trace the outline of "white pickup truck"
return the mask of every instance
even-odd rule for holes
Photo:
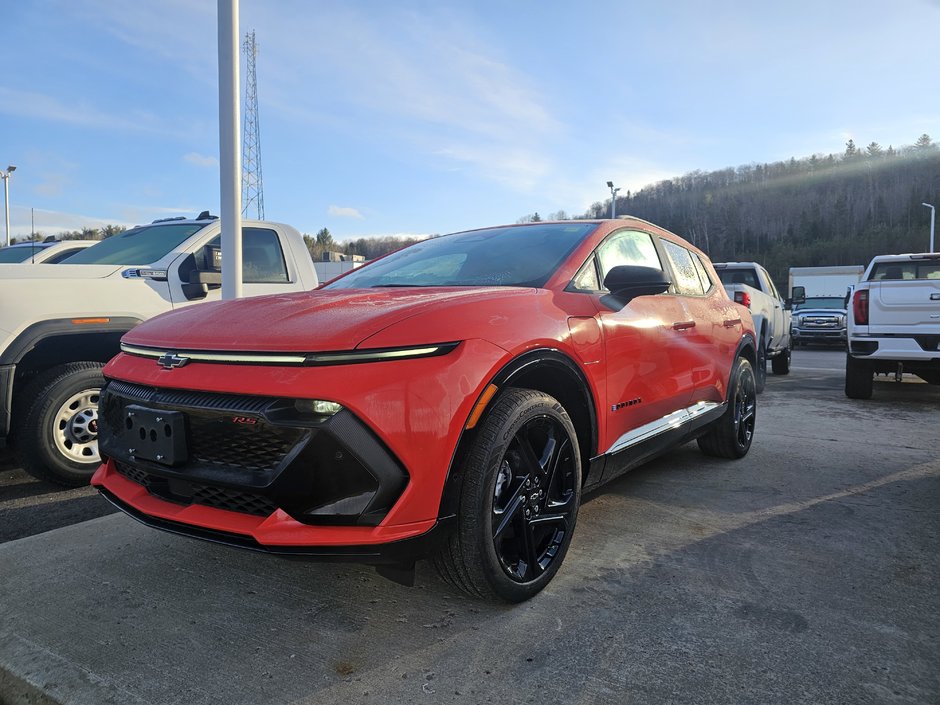
[[[766,360],[770,359],[773,373],[781,376],[789,373],[792,348],[791,333],[791,304],[805,301],[805,291],[803,287],[795,287],[792,300],[781,297],[767,270],[757,262],[726,262],[713,264],[729,297],[750,310],[758,336],[758,359],[755,368],[756,390],[761,393],[766,383]]]
[[[133,228],[72,255],[66,264],[28,266],[0,263],[0,440],[7,439],[16,449],[22,466],[34,476],[67,485],[86,484],[100,462],[97,444],[97,405],[104,363],[119,352],[120,337],[143,320],[172,309],[220,298],[221,268],[220,223],[206,212],[194,219],[172,218]],[[301,233],[287,225],[259,221],[244,221],[242,242],[244,296],[312,290],[318,286],[317,276]]]
[[[848,349],[846,363],[845,394],[850,398],[867,399],[872,396],[874,374],[894,375],[898,381],[904,372],[913,373],[932,385],[940,385],[940,253],[877,256],[872,260],[859,283],[855,285],[848,314]]]

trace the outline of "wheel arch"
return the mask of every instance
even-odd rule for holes
[[[36,374],[60,365],[84,361],[106,363],[119,352],[119,343],[122,336],[142,321],[140,319],[129,317],[78,317],[65,319],[53,319],[34,323],[22,331],[0,354],[0,366],[9,369],[9,390],[7,394],[0,393],[0,399],[7,408],[0,408],[0,436],[6,435],[10,429],[18,395]]]
[[[736,360],[740,357],[743,357],[749,361],[751,365],[756,367],[757,359],[756,343],[753,337],[749,333],[745,333],[739,342],[733,359]],[[734,371],[734,363],[733,361],[726,388],[726,401],[730,401],[731,383],[731,377]]]
[[[488,385],[495,385],[501,390],[507,387],[517,387],[536,390],[550,395],[560,402],[570,417],[577,433],[582,463],[582,486],[586,480],[590,466],[590,458],[596,454],[598,430],[596,401],[585,374],[574,360],[558,349],[538,349],[520,355],[509,362],[493,375]],[[446,517],[456,513],[462,474],[462,463],[476,435],[476,428],[468,429],[464,428],[453,453],[441,497],[439,516]],[[494,402],[490,399],[488,406]]]

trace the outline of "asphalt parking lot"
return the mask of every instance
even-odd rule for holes
[[[415,589],[386,582],[367,567],[289,562],[155,532],[115,513],[87,488],[65,492],[31,480],[0,452],[0,703],[214,703],[264,705],[331,703],[940,703],[940,440],[940,388],[918,383],[877,382],[872,401],[849,401],[842,392],[844,353],[798,349],[788,378],[771,377],[759,404],[756,441],[748,457],[736,463],[705,458],[692,443],[617,481],[586,500],[565,566],[546,590],[531,602],[514,607],[477,602],[451,590],[421,563]]]

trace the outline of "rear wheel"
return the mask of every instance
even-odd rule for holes
[[[731,379],[731,388],[727,410],[708,432],[697,440],[700,450],[707,455],[732,459],[738,459],[747,454],[752,442],[755,428],[757,397],[755,376],[749,361],[744,358],[737,358]]]
[[[579,446],[573,424],[558,400],[542,392],[508,388],[493,404],[480,428],[464,465],[457,530],[433,561],[442,578],[472,595],[518,602],[531,598],[546,586],[561,566],[574,530],[580,501],[581,467]]]
[[[873,391],[873,367],[869,361],[858,359],[847,353],[846,360],[845,393],[847,397],[855,399],[870,399]]]
[[[100,362],[77,362],[55,367],[36,377],[25,390],[22,396],[24,413],[18,415],[16,431],[17,450],[22,467],[34,477],[68,486],[86,485],[101,463],[98,448],[98,403],[101,388],[104,384]]]

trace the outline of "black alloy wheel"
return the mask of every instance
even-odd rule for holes
[[[511,441],[496,476],[492,512],[492,530],[494,549],[503,569],[512,580],[523,584],[535,579],[545,572],[556,558],[570,530],[576,493],[574,485],[573,448],[567,432],[557,420],[548,416],[532,418],[520,428]]]
[[[742,357],[736,360],[731,377],[728,407],[725,412],[713,425],[708,432],[697,439],[700,450],[706,455],[731,459],[739,459],[746,455],[753,441],[755,429],[757,405],[757,387],[754,372],[749,361]]]
[[[581,495],[581,456],[576,431],[568,414],[556,399],[539,391],[507,387],[491,402],[483,421],[476,428],[471,446],[460,466],[460,494],[456,531],[433,559],[436,569],[447,582],[474,596],[520,602],[534,596],[547,585],[561,566],[575,528]]]
[[[740,447],[749,448],[753,437],[756,418],[756,387],[754,375],[742,375],[735,390],[733,401],[733,421],[736,441]]]

